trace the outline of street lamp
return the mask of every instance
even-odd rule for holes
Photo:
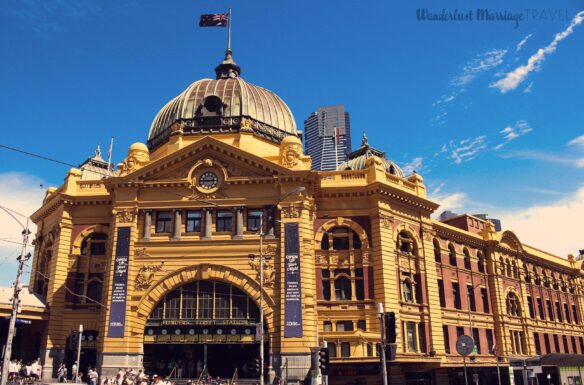
[[[263,307],[264,267],[263,264],[264,260],[263,251],[263,240],[265,235],[264,230],[263,221],[264,215],[260,215],[259,232],[260,239],[259,248],[259,273],[260,287],[259,310],[259,326],[260,334],[259,332],[260,346],[260,378],[259,385],[264,385],[264,325],[263,320],[264,316]],[[266,209],[266,213],[268,213],[273,209],[281,202],[292,195],[298,194],[306,190],[305,186],[300,186],[280,197],[279,201]],[[252,255],[249,255],[250,258],[256,258]]]
[[[14,286],[14,293],[12,299],[12,311],[10,319],[6,344],[4,354],[4,358],[2,368],[2,373],[0,383],[2,385],[6,385],[11,358],[13,341],[18,310],[20,301],[19,297],[21,289],[21,277],[25,262],[31,258],[31,253],[25,254],[30,234],[29,225],[30,218],[14,211],[0,206],[0,208],[13,218],[23,229],[21,233],[22,237],[22,246],[21,253],[17,259],[19,263],[16,280]],[[13,215],[16,214],[26,218],[26,225],[24,225]]]

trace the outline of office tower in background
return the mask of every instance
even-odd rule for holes
[[[305,153],[312,158],[312,170],[335,170],[337,166],[346,160],[348,154],[351,150],[350,128],[349,113],[346,112],[343,105],[319,107],[317,111],[312,113],[304,122],[305,148]]]

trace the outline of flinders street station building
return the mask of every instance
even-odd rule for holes
[[[524,244],[511,230],[497,231],[490,221],[466,214],[442,221],[433,219],[439,205],[428,198],[424,180],[418,173],[407,175],[364,137],[361,144],[336,171],[313,171],[290,108],[275,93],[246,81],[228,49],[225,59],[215,70],[217,76],[195,81],[156,114],[145,142],[132,143],[124,160],[113,171],[98,153],[67,173],[61,186],[47,189],[42,205],[31,217],[37,226],[28,297],[24,297],[19,318],[30,321],[20,325],[14,352],[32,355],[26,344],[39,343],[44,379],[49,382],[62,362],[70,367],[77,359],[77,332],[82,324],[80,371],[96,366],[103,377],[126,367],[167,376],[178,366],[182,377],[196,377],[202,367],[214,376],[258,379],[252,367],[260,356],[260,340],[264,343],[266,384],[280,378],[290,382],[319,382],[317,351],[326,344],[330,358],[327,381],[331,384],[382,384],[381,349],[387,351],[387,371],[390,385],[464,385],[466,380],[474,385],[581,385],[584,368],[584,262],[573,257],[557,256]],[[473,338],[474,350],[465,356],[460,355],[456,344],[462,334]],[[396,335],[381,344],[382,320],[390,319]]]

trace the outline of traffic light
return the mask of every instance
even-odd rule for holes
[[[321,348],[319,351],[318,355],[319,367],[320,370],[322,375],[328,375],[329,365],[329,352],[328,348]]]
[[[396,321],[395,312],[389,312],[385,313],[385,332],[386,342],[389,343],[396,343]]]
[[[260,372],[261,366],[261,361],[259,358],[255,358],[252,362],[252,371],[256,372],[258,376],[261,374],[261,370]]]

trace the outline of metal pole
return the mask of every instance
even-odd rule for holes
[[[496,358],[496,363],[498,378],[498,385],[501,385],[500,369],[499,364],[499,358],[498,356],[494,357]]]
[[[528,378],[528,373],[527,368],[526,361],[527,360],[523,359],[523,380],[524,384],[522,385],[529,385]]]
[[[6,385],[11,357],[13,340],[15,333],[16,320],[20,301],[19,297],[21,289],[21,277],[25,262],[30,258],[30,254],[25,255],[25,253],[28,242],[30,232],[28,228],[29,226],[29,218],[27,217],[26,225],[22,233],[23,240],[22,243],[21,254],[17,259],[19,263],[12,301],[12,311],[8,331],[4,355],[2,370],[2,374],[0,384],[2,385]]]
[[[259,306],[260,320],[260,374],[259,385],[264,385],[264,329],[263,320],[264,316],[263,307],[263,286],[264,282],[263,255],[263,239],[264,235],[263,222],[263,214],[260,217],[260,241],[259,245],[260,247],[259,254],[260,270],[259,268],[260,290]]]
[[[463,361],[464,371],[465,385],[468,385],[467,371],[466,362],[466,355],[463,355]]]
[[[80,363],[81,345],[83,333],[83,326],[81,323],[79,326],[78,344],[77,351],[77,369],[75,375],[75,383],[78,383],[79,376],[80,370]]]
[[[231,51],[231,16],[232,12],[231,8],[229,8],[228,15],[228,41],[227,50],[230,51]]]
[[[328,385],[328,375],[322,375],[322,384],[324,385]],[[323,347],[327,349],[328,349],[328,345],[326,339],[323,343]]]
[[[381,358],[382,380],[382,385],[388,385],[387,370],[387,366],[385,350],[385,324],[383,306],[382,302],[377,304],[378,309],[378,313],[380,321],[380,337],[381,345],[380,352]]]

